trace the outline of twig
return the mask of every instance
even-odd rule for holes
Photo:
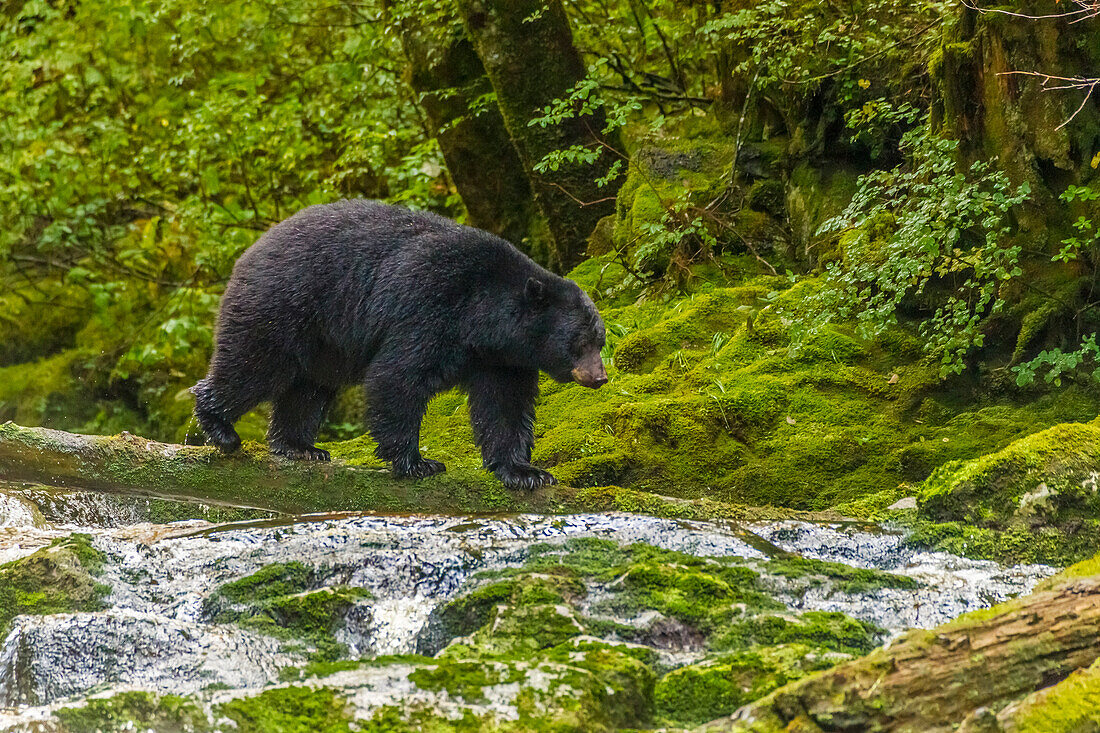
[[[1100,3],[1081,0],[1072,0],[1080,6],[1079,10],[1043,15],[1032,15],[996,8],[982,8],[972,4],[966,0],[961,3],[966,7],[980,13],[994,13],[1032,20],[1055,19],[1067,18],[1077,16],[1071,23],[1074,23],[1100,15]]]
[[[552,186],[557,188],[580,206],[584,207],[594,205],[608,201],[614,201],[616,197],[612,196],[603,198],[589,202],[585,202],[575,196],[562,186],[555,182],[551,182],[543,181],[543,183],[547,183]]]
[[[1088,102],[1096,88],[1100,83],[1100,78],[1068,77],[1063,77],[1032,71],[1008,71],[998,73],[998,75],[1022,75],[1038,77],[1043,80],[1041,84],[1043,91],[1065,90],[1069,89],[1078,90],[1087,90],[1084,98],[1076,110],[1065,120],[1054,129],[1059,130],[1067,125],[1081,112]],[[1048,85],[1052,81],[1065,82],[1067,83],[1053,86]]]
[[[743,104],[734,143],[734,147],[729,178],[727,184],[719,195],[704,208],[708,210],[712,209],[725,200],[729,192],[737,182],[738,174],[738,161],[742,131],[752,93],[758,79],[761,66],[757,65],[754,75],[747,90]]]

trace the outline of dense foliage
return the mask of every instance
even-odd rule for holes
[[[86,303],[113,333],[118,363],[105,365],[123,379],[147,370],[170,370],[209,349],[217,296],[237,256],[267,227],[306,205],[346,196],[385,197],[454,214],[459,212],[433,141],[425,136],[415,101],[400,80],[395,48],[376,12],[356,5],[268,2],[134,2],[108,4],[27,2],[8,9],[0,21],[0,46],[3,50],[0,90],[0,252],[6,289],[34,303],[27,316],[74,305],[71,286],[89,293]]]
[[[1093,191],[1095,103],[1061,92],[1040,93],[1037,78],[983,87],[982,65],[1064,64],[1067,73],[1087,71],[1095,29],[1058,20],[1036,21],[1053,40],[1054,57],[986,15],[953,3],[862,0],[845,5],[787,2],[698,4],[672,0],[569,0],[509,18],[522,4],[396,0],[320,4],[259,0],[90,3],[22,0],[0,12],[0,350],[0,366],[71,352],[51,368],[76,376],[101,399],[120,402],[130,413],[101,413],[88,429],[119,429],[138,415],[149,432],[174,436],[187,412],[182,390],[200,375],[212,344],[218,298],[237,256],[267,227],[306,205],[349,195],[382,198],[460,218],[493,198],[490,176],[470,176],[473,167],[493,168],[493,149],[459,148],[461,127],[475,119],[514,144],[532,188],[505,205],[541,207],[541,218],[520,212],[523,248],[541,258],[568,219],[614,200],[616,213],[595,228],[587,253],[626,271],[603,296],[655,301],[691,292],[701,277],[733,284],[750,276],[788,274],[788,283],[810,281],[805,301],[784,306],[792,326],[791,356],[827,324],[854,322],[864,335],[909,330],[945,376],[988,362],[994,370],[1011,368],[1018,386],[1091,380],[1097,372],[1093,291],[1100,266]],[[518,81],[473,55],[521,41],[526,31],[569,37],[583,66],[572,80],[534,58]],[[479,25],[488,12],[501,23],[496,40]],[[592,187],[569,189],[588,165]],[[1006,51],[994,58],[984,44],[996,36]],[[526,107],[514,109],[517,83]],[[763,298],[748,314],[769,309]]]

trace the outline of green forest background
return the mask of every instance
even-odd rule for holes
[[[220,295],[236,258],[268,227],[306,205],[367,196],[434,211],[498,233],[591,292],[607,321],[610,385],[597,392],[544,382],[534,459],[574,486],[623,485],[684,497],[875,515],[918,489],[927,515],[953,526],[946,541],[981,543],[990,556],[1062,557],[1066,537],[1095,537],[1095,520],[1083,518],[1100,499],[1061,469],[1100,454],[1092,420],[1100,413],[1098,186],[1100,111],[1092,94],[1100,68],[1100,34],[1094,5],[1033,0],[980,10],[954,2],[689,2],[684,0],[414,1],[121,0],[110,3],[28,0],[0,8],[0,419],[90,433],[131,432],[162,440],[196,442],[188,388],[205,372]],[[433,401],[421,438],[426,454],[459,466],[477,466],[461,393]],[[354,389],[342,398],[323,431],[338,456],[370,465],[370,439],[359,437],[362,399]],[[1018,484],[1007,501],[998,492],[1004,472],[1041,464],[1063,478],[1058,499],[1022,512]],[[262,440],[266,420],[262,410],[243,419],[242,435]],[[1039,524],[1052,543],[1031,542]],[[1009,530],[993,544],[983,529]]]

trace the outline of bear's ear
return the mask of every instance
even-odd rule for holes
[[[536,304],[541,304],[545,297],[545,284],[540,280],[534,277],[530,277],[527,281],[525,287],[525,299],[529,302]]]

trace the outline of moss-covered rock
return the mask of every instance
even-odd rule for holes
[[[365,589],[343,586],[320,586],[315,571],[298,562],[271,564],[248,576],[222,585],[204,600],[204,615],[214,623],[233,623],[281,638],[300,641],[308,646],[313,658],[319,660],[334,660],[346,651],[336,640],[335,633],[344,623],[344,615],[359,600],[370,595]]]
[[[103,607],[103,598],[111,591],[109,587],[98,582],[95,577],[103,564],[104,555],[91,545],[91,537],[81,534],[73,534],[27,556],[0,566],[0,639],[4,636],[12,619],[20,614],[47,614],[97,610]]]
[[[745,704],[760,698],[774,690],[809,673],[848,659],[849,655],[827,652],[802,644],[791,644],[771,647],[762,646],[749,651],[721,656],[671,671],[658,680],[655,690],[655,699],[658,718],[669,725],[686,725],[699,724],[730,714]]]
[[[175,733],[202,733],[213,729],[205,713],[193,699],[172,695],[157,695],[141,691],[130,691],[103,698],[90,698],[80,707],[62,707],[54,713],[66,733],[118,733],[137,730],[168,731]]]
[[[1097,482],[1100,478],[1100,426],[1093,424],[1061,424],[1019,440],[1000,451],[969,461],[948,463],[936,470],[920,488],[918,499],[921,516],[938,521],[963,521],[977,524],[1002,526],[1015,520],[1054,524],[1074,517],[1100,518],[1100,495],[1097,490]]]
[[[224,703],[219,707],[218,712],[233,722],[236,730],[246,733],[265,733],[278,730],[282,733],[350,733],[360,729],[353,725],[353,719],[345,698],[335,690],[325,687],[288,686],[267,690],[255,696],[238,698]]]

